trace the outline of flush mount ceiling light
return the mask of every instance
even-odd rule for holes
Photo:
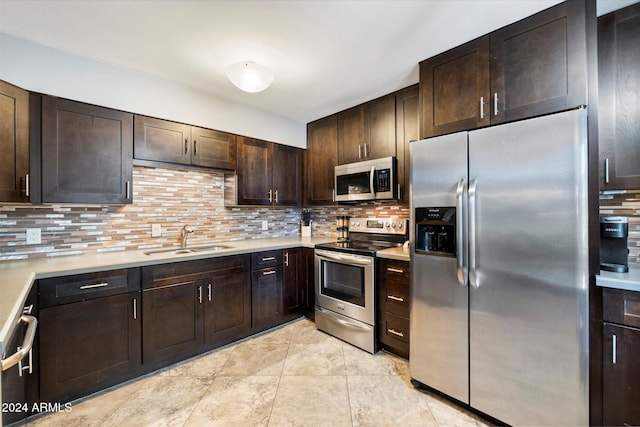
[[[253,93],[260,92],[268,88],[273,81],[274,77],[274,72],[262,65],[251,61],[243,61],[230,64],[227,68],[226,73],[231,82],[240,89],[246,92]]]

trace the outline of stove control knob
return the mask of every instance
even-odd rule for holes
[[[390,227],[390,223],[388,222],[385,223],[386,228],[389,228]]]
[[[355,221],[350,224],[353,226],[355,226],[356,222],[355,224]]]
[[[400,222],[398,224],[397,223],[398,229],[402,229],[403,227],[403,226],[402,222]]]
[[[396,227],[396,223],[391,223],[391,226],[394,230]]]

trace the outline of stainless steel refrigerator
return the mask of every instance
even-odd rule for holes
[[[411,262],[411,266],[410,368],[411,378],[510,425],[588,425],[588,293],[587,110],[582,108],[537,118],[417,141],[411,144]]]

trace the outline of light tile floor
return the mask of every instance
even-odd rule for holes
[[[71,411],[46,415],[29,422],[29,426],[303,426],[487,426],[487,422],[443,399],[428,392],[416,389],[411,385],[408,361],[383,352],[372,355],[317,330],[313,322],[303,319],[260,335],[172,366],[163,370],[73,404]]]

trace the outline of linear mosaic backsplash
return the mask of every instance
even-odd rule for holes
[[[189,245],[205,244],[264,238],[298,236],[300,231],[301,208],[241,207],[224,207],[224,175],[217,171],[152,168],[135,166],[133,176],[134,204],[122,206],[25,205],[0,205],[0,261],[51,256],[75,255],[84,253],[132,250],[179,246],[178,238],[181,227],[186,224],[195,228],[195,232],[189,236]],[[364,216],[395,216],[409,218],[409,209],[386,202],[354,206],[331,206],[311,209],[314,236],[335,236],[335,215]],[[42,243],[38,245],[26,245],[25,236],[26,228],[40,228]],[[162,237],[151,237],[151,227],[154,223],[162,225]],[[262,220],[268,221],[268,230],[262,230]]]
[[[616,194],[600,194],[600,215],[607,215],[624,216],[628,217],[629,233],[628,239],[629,257],[629,262],[636,263],[640,263],[640,190],[628,190],[624,193]]]

